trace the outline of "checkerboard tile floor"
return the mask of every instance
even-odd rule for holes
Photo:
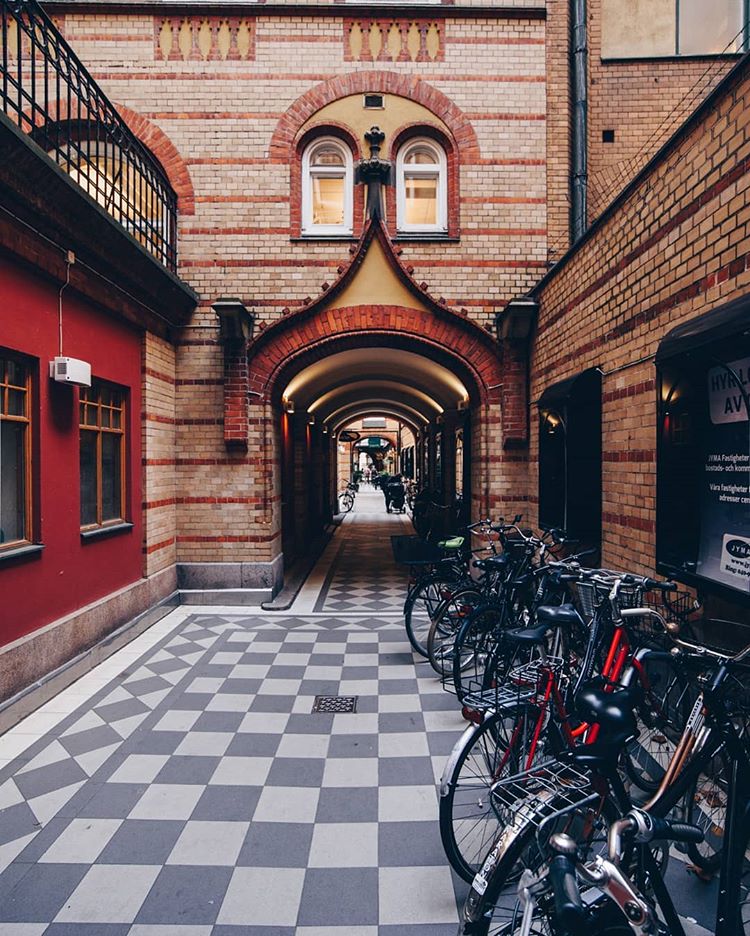
[[[357,495],[354,510],[345,519],[337,535],[338,547],[314,607],[314,612],[395,614],[401,611],[406,593],[408,573],[393,563],[390,536],[414,533],[410,521],[404,514],[386,514],[383,496],[380,492],[363,489]]]
[[[311,594],[285,614],[177,612],[155,626],[150,648],[142,653],[126,648],[98,669],[114,675],[0,771],[0,936],[454,936],[466,887],[449,872],[438,834],[436,784],[447,756],[465,724],[428,666],[410,652],[399,614],[405,583],[392,564],[388,536],[403,529],[403,520],[373,510],[373,496],[361,498],[332,542],[334,560],[311,576]],[[708,928],[715,899],[715,882],[701,895],[678,867],[669,877],[679,904]],[[312,714],[316,695],[358,695],[356,714]],[[10,753],[24,722],[0,740],[0,765]],[[709,929],[686,924],[687,936],[709,936]],[[319,612],[294,614],[297,606]]]
[[[383,620],[193,615],[159,647],[119,677],[0,776],[0,932],[5,936],[276,936],[337,934],[376,936],[455,936],[456,892],[439,843],[435,781],[462,725],[452,702],[426,670],[415,664],[400,626]],[[311,714],[316,694],[356,694],[359,700],[355,714]]]

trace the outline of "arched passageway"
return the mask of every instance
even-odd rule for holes
[[[479,392],[474,382],[457,361],[441,362],[427,356],[425,347],[415,338],[398,341],[385,336],[364,346],[345,347],[352,342],[328,342],[329,353],[307,364],[308,354],[284,367],[275,386],[276,405],[280,414],[282,447],[281,464],[282,539],[285,556],[297,556],[315,533],[337,512],[337,495],[359,465],[354,451],[369,451],[368,461],[373,468],[390,468],[391,473],[406,473],[422,486],[427,486],[441,503],[452,504],[458,496],[469,504],[471,472],[462,464],[458,473],[455,466],[456,451],[468,461],[470,451],[460,441],[471,437],[472,401],[478,403]],[[389,450],[387,463],[378,458]],[[462,482],[460,490],[456,484],[457,476]]]
[[[264,454],[264,509],[270,560],[282,556],[286,566],[300,555],[336,511],[336,494],[349,472],[338,467],[338,434],[355,420],[379,415],[406,427],[413,439],[412,472],[415,480],[433,490],[441,503],[451,504],[457,493],[463,494],[466,518],[497,512],[512,473],[522,469],[506,450],[526,438],[525,404],[526,383],[524,358],[470,318],[429,295],[426,284],[416,284],[380,223],[370,223],[334,284],[324,284],[321,294],[259,332],[249,345],[247,363],[250,435],[255,432]]]

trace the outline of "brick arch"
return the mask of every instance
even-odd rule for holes
[[[421,104],[442,120],[449,129],[461,151],[463,163],[477,162],[481,154],[476,134],[473,127],[462,111],[445,94],[417,77],[386,71],[371,71],[363,70],[332,78],[313,87],[299,97],[279,120],[272,136],[269,148],[269,159],[274,162],[287,163],[292,155],[297,134],[306,121],[322,108],[335,100],[355,94],[369,92],[378,92],[391,94],[409,99]]]
[[[167,135],[156,125],[127,106],[116,104],[116,109],[135,136],[143,143],[160,163],[177,197],[178,213],[182,215],[195,215],[195,195],[187,164]]]
[[[351,347],[376,346],[385,342],[394,347],[404,347],[445,363],[459,372],[473,393],[475,403],[500,403],[503,371],[497,348],[492,338],[474,323],[446,309],[441,315],[431,311],[386,305],[367,305],[332,309],[317,309],[306,315],[298,313],[281,320],[261,334],[249,347],[250,392],[258,399],[277,399],[287,382],[285,375],[339,350]]]

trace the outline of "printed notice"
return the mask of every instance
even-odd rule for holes
[[[746,402],[750,377],[750,357],[713,367],[707,371],[708,417],[703,424],[703,488],[700,507],[700,540],[697,570],[701,576],[746,592],[750,590],[750,426]]]

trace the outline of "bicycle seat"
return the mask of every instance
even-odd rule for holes
[[[474,561],[474,566],[479,569],[493,571],[501,571],[506,567],[510,560],[508,556],[504,554],[492,556]]]
[[[504,634],[504,637],[514,643],[535,645],[544,643],[546,636],[550,630],[550,625],[542,623],[533,627],[507,630]]]
[[[582,687],[576,702],[577,713],[586,722],[600,724],[600,734],[595,744],[603,748],[619,749],[631,738],[637,735],[637,722],[634,710],[641,699],[641,687],[637,682],[625,688],[606,689],[601,680],[594,680]]]
[[[540,623],[544,623],[550,627],[565,626],[573,626],[582,622],[575,608],[572,604],[564,604],[557,606],[540,606],[536,613],[537,619]]]
[[[439,548],[447,550],[456,550],[461,548],[464,543],[464,537],[460,536],[456,536],[448,539],[441,540],[437,544]]]

